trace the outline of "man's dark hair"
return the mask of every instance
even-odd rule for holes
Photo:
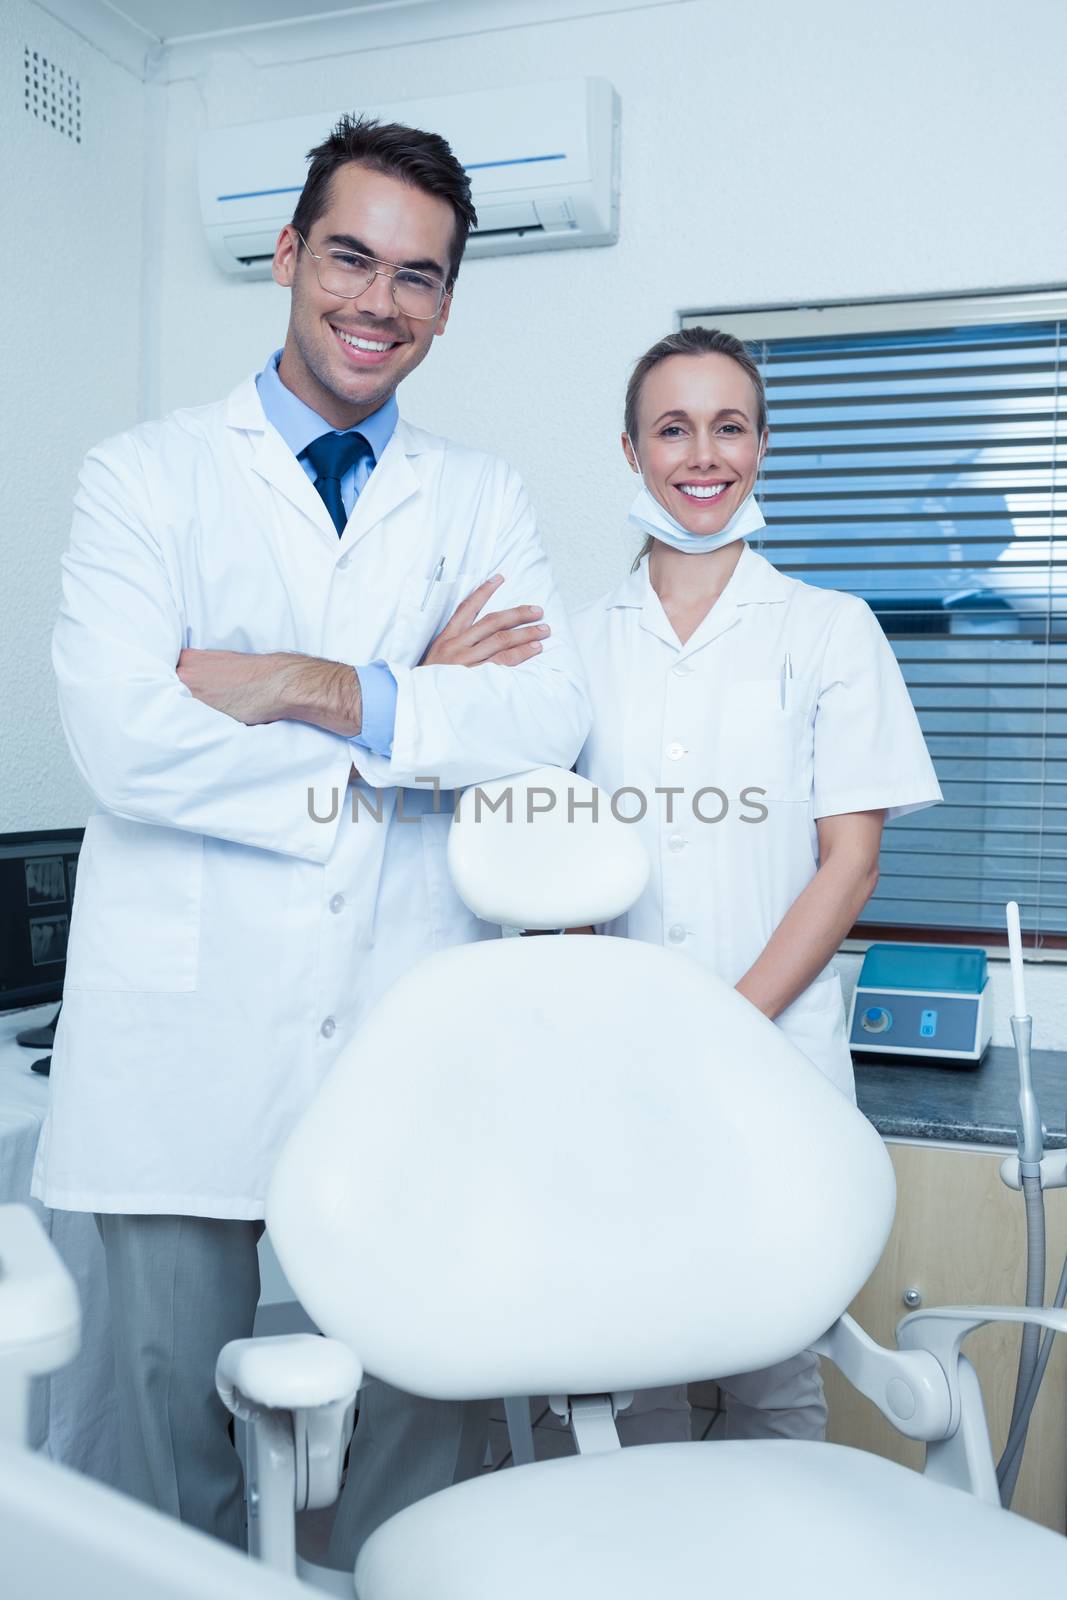
[[[313,225],[329,207],[332,175],[347,163],[355,163],[401,181],[450,203],[455,215],[455,227],[450,254],[447,286],[451,288],[457,276],[469,232],[478,224],[469,179],[446,140],[439,135],[393,123],[386,124],[370,119],[345,115],[322,143],[307,153],[311,166],[291,222],[306,240]]]

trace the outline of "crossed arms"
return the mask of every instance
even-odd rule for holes
[[[128,434],[88,454],[76,494],[70,548],[63,561],[63,598],[52,642],[61,717],[75,765],[101,807],[133,821],[181,829],[322,863],[330,857],[335,831],[309,816],[308,789],[348,784],[353,750],[349,740],[363,724],[356,672],[350,665],[281,653],[187,652],[187,612],[177,551],[160,538],[137,438]],[[539,654],[542,625],[525,606],[514,605],[481,619],[477,611],[502,585],[491,579],[465,601],[416,667],[390,662],[397,685],[397,713],[392,753],[359,750],[360,772],[375,787],[407,786],[434,774],[443,788],[459,788],[544,764],[570,766],[588,731],[589,713],[578,655],[564,627]],[[559,605],[525,494],[514,474],[506,474],[493,495],[492,565],[506,573],[507,596],[550,613]]]
[[[350,739],[362,732],[362,701],[359,679],[354,667],[296,653],[255,654],[227,651],[184,649],[177,660],[177,676],[196,699],[248,726],[287,720],[305,722]],[[538,654],[551,628],[539,621],[543,614],[539,606],[515,606],[482,617],[478,614],[504,579],[498,574],[482,584],[466,598],[431,644],[419,665],[457,665],[469,668],[486,664],[516,666]]]

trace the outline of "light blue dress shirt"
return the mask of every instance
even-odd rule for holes
[[[399,416],[395,395],[351,430],[336,430],[281,381],[277,368],[283,351],[276,351],[255,380],[266,418],[293,452],[310,481],[315,482],[314,468],[299,455],[312,441],[327,432],[359,432],[369,443],[374,456],[362,459],[346,472],[340,484],[344,508],[348,516],[393,434]],[[355,668],[362,695],[362,732],[351,741],[386,757],[391,754],[397,699],[396,681],[385,663],[380,661]]]

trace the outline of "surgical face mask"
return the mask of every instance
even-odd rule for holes
[[[752,492],[748,495],[718,534],[695,535],[679,523],[652,494],[642,479],[642,487],[630,508],[629,519],[644,532],[684,553],[707,553],[757,531],[767,525]]]

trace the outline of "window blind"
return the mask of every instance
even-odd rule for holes
[[[1003,933],[1005,900],[1018,898],[1029,945],[1067,946],[1067,550],[1064,469],[1067,304],[1038,296],[983,305],[979,300],[833,309],[828,326],[817,311],[686,317],[746,337],[765,373],[771,440],[758,490],[768,525],[760,548],[779,569],[798,579],[859,594],[870,603],[897,654],[943,787],[945,804],[899,820],[886,830],[879,886],[855,932],[865,936],[994,939]]]

